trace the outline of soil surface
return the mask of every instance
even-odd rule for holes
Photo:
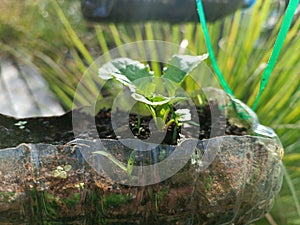
[[[71,111],[61,116],[47,117],[38,117],[19,119],[0,114],[0,149],[11,147],[14,147],[22,143],[39,143],[60,144],[64,144],[74,139],[72,120],[72,116],[76,115],[77,118],[82,118],[81,124],[86,118],[90,118],[83,109],[78,109],[73,112]],[[227,119],[224,119],[216,103],[210,103],[212,104],[197,109],[200,127],[196,133],[200,135],[195,136],[195,126],[192,129],[186,128],[186,138],[197,138],[200,140],[211,138],[211,128],[212,124],[211,115],[211,111],[213,111],[215,115],[220,115],[213,125],[214,126],[219,128],[217,132],[214,132],[214,136],[231,135],[243,135],[247,134],[247,130],[230,123]],[[90,138],[105,138],[110,139],[127,138],[128,132],[123,133],[117,137],[114,131],[111,121],[111,114],[109,109],[107,110],[101,110],[95,117],[93,122],[95,121],[98,134],[97,134],[92,130],[88,130]],[[138,126],[138,116],[134,114],[130,114],[128,123],[123,125],[129,127],[135,137],[141,139],[147,139],[151,134],[149,127],[149,123],[152,117],[141,117],[140,128],[136,129]],[[181,130],[180,128],[174,131],[175,125],[174,123],[168,127],[166,136],[162,144],[177,144]],[[120,117],[124,116],[122,112],[118,112]]]

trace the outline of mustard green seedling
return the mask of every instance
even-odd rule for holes
[[[177,92],[185,78],[204,60],[208,57],[206,54],[200,56],[182,55],[174,55],[170,60],[165,68],[163,68],[162,75],[160,76],[155,75],[153,71],[150,70],[150,66],[128,58],[117,58],[107,63],[99,69],[99,75],[102,80],[115,80],[130,90],[132,99],[143,106],[153,118],[158,129],[160,130],[167,129],[171,124],[175,123],[175,129],[182,125],[181,122],[187,122],[191,120],[191,115],[189,109],[175,109],[174,104],[187,99],[187,97]]]

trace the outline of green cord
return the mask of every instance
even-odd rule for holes
[[[274,68],[278,58],[285,39],[291,25],[294,14],[298,6],[299,2],[299,0],[290,0],[284,17],[283,22],[279,31],[278,36],[275,42],[273,50],[270,57],[266,68],[262,76],[262,78],[260,84],[260,88],[255,100],[254,104],[252,108],[254,110],[256,110],[258,103],[263,92],[268,82],[272,72]]]
[[[277,38],[271,55],[266,68],[262,76],[260,84],[260,89],[252,109],[256,110],[258,103],[263,91],[265,88],[276,63],[281,49],[289,29],[292,22],[293,16],[296,10],[300,0],[290,0],[285,14],[284,19]],[[233,96],[233,93],[229,87],[222,73],[217,64],[210,39],[210,38],[206,24],[205,14],[201,0],[196,0],[200,21],[204,35],[209,55],[214,69],[218,78],[226,92],[232,96]]]
[[[202,2],[201,0],[197,0],[197,2],[198,14],[200,18],[200,22],[202,26],[202,29],[204,34],[205,40],[210,58],[214,69],[218,78],[221,83],[221,84],[227,93],[233,96],[233,92],[232,92],[223,75],[217,63],[214,53],[210,38],[206,24],[205,14],[204,11],[203,7]]]

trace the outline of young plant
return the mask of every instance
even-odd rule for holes
[[[171,59],[168,64],[163,70],[162,75],[158,76],[151,71],[149,66],[137,61],[127,58],[120,58],[112,60],[99,69],[99,76],[104,80],[109,80],[113,79],[129,89],[131,93],[131,97],[144,109],[152,116],[159,131],[161,131],[168,128],[171,124],[175,123],[175,130],[182,125],[181,122],[186,122],[191,120],[191,115],[189,109],[179,109],[175,110],[174,104],[187,99],[183,94],[178,94],[178,90],[185,79],[201,62],[207,58],[207,54],[201,56],[179,55],[174,55]]]

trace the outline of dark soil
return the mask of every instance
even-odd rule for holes
[[[195,137],[195,127],[190,128],[186,128],[186,132],[185,134],[186,138],[198,138],[199,140],[208,139],[212,137],[221,136],[226,135],[243,135],[247,134],[247,130],[243,127],[239,127],[235,125],[230,123],[228,120],[223,118],[221,113],[217,106],[211,104],[211,106],[205,106],[202,108],[198,108],[198,115],[200,127],[197,133],[199,135]],[[114,139],[123,138],[128,138],[125,131],[122,136],[117,138],[113,130],[110,119],[110,110],[102,110],[96,117],[97,130],[100,138],[110,138]],[[142,117],[140,123],[140,128],[138,128],[138,116],[131,113],[128,124],[124,124],[124,126],[128,126],[135,137],[139,139],[146,139],[150,137],[151,133],[149,127],[149,123],[152,118],[151,116],[146,117]],[[181,128],[175,130],[175,123],[168,127],[167,132],[162,144],[176,145],[178,140],[180,138]],[[218,130],[211,137],[211,128],[212,124],[211,115],[211,110],[214,110],[214,113],[220,115],[216,121],[214,121],[214,126],[218,127]],[[124,116],[120,112],[120,117]]]
[[[22,143],[39,143],[60,144],[64,144],[74,139],[74,136],[72,122],[72,112],[69,112],[61,116],[18,119],[3,115],[0,114],[0,149],[15,146]],[[195,126],[191,129],[187,128],[185,134],[186,138],[198,138],[199,140],[211,138],[211,132],[212,126],[218,127],[213,136],[232,135],[245,135],[247,131],[245,128],[230,124],[228,120],[223,118],[220,110],[217,104],[211,102],[210,106],[207,105],[201,108],[198,108],[198,115],[200,127],[198,132],[195,132]],[[89,130],[89,138],[106,138],[110,139],[127,138],[128,132],[124,132],[121,136],[117,137],[113,129],[111,122],[111,115],[110,110],[101,110],[95,117],[95,119],[98,135],[93,130]],[[133,134],[136,138],[143,139],[148,138],[151,134],[149,127],[149,122],[152,117],[142,117],[140,127],[138,130],[138,119],[137,115],[131,114],[128,123],[123,125],[129,127]],[[176,144],[179,138],[180,128],[174,131],[175,124],[168,127],[166,136],[162,144]],[[75,113],[78,118],[82,118],[82,124],[87,116],[84,110],[80,109],[75,111]],[[215,115],[220,115],[217,120],[212,125],[211,115],[211,111],[213,111]],[[26,123],[23,129],[16,125],[20,121],[25,121]],[[199,137],[195,137],[195,133],[199,133]],[[121,118],[124,114],[118,112]],[[226,120],[226,125],[222,123]]]

